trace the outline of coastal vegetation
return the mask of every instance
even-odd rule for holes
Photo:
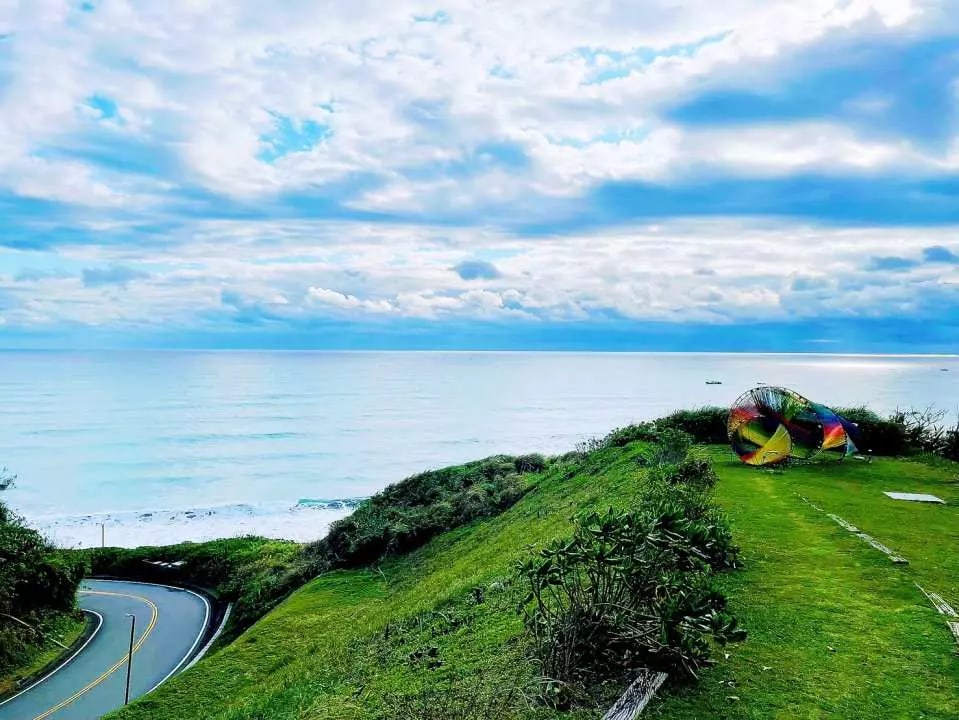
[[[55,658],[59,651],[56,641],[66,645],[82,632],[83,621],[75,610],[75,594],[84,571],[83,564],[69,554],[53,549],[39,533],[25,526],[22,520],[0,501],[0,695],[13,690],[16,680],[43,666],[46,662]],[[12,482],[13,477],[5,472],[0,480],[0,489],[6,489]]]
[[[251,537],[131,549],[111,548],[82,551],[82,560],[93,574],[197,585],[235,607],[224,639],[234,637],[308,580],[330,570],[377,565],[383,559],[416,549],[436,536],[477,519],[496,515],[516,502],[530,488],[529,479],[558,463],[573,466],[591,453],[640,441],[647,443],[647,452],[666,453],[673,463],[683,457],[691,444],[725,444],[728,409],[709,406],[677,411],[655,421],[630,425],[582,443],[575,451],[551,460],[540,455],[496,456],[456,466],[419,473],[390,486],[359,505],[349,517],[334,523],[326,537],[308,545]],[[898,411],[886,419],[863,407],[839,409],[841,414],[858,425],[860,449],[874,456],[933,454],[959,460],[959,428],[944,428],[938,411]],[[663,465],[662,458],[646,458],[654,467]],[[150,562],[181,564],[171,568]]]
[[[302,545],[293,542],[255,537],[241,537],[194,543],[189,542],[166,546],[132,548],[100,548],[78,552],[92,575],[196,586],[222,602],[232,604],[231,620],[223,634],[222,641],[227,641],[254,622],[308,577],[304,565]]]
[[[526,491],[511,507],[435,536],[427,544],[406,553],[384,556],[374,566],[332,570],[310,581],[232,643],[116,716],[125,720],[280,718],[596,718],[623,688],[624,677],[604,678],[586,672],[587,692],[578,691],[565,709],[543,701],[544,661],[520,607],[532,587],[521,569],[558,541],[569,542],[592,516],[621,518],[642,510],[653,493],[684,487],[673,469],[652,480],[656,452],[648,440],[621,441],[621,431],[592,450],[556,458],[525,478]],[[718,650],[710,641],[710,663],[695,667],[699,682],[688,682],[678,670],[645,713],[652,718],[899,717],[954,718],[959,710],[959,668],[948,628],[915,584],[959,600],[959,559],[951,550],[959,539],[959,521],[951,504],[959,502],[959,464],[927,458],[829,461],[770,471],[745,467],[722,446],[693,448],[693,459],[707,457],[716,475],[711,497],[739,549],[732,558],[738,569],[710,574],[710,581],[727,598],[723,612],[736,617],[748,637]],[[910,559],[899,567],[800,499],[799,495],[861,527]],[[895,503],[881,494],[886,489],[936,493],[950,506]]]
[[[834,460],[762,470],[742,466],[718,441],[725,439],[725,409],[701,408],[622,428],[555,458],[501,456],[412,476],[364,502],[325,539],[308,545],[248,538],[156,548],[95,550],[87,556],[93,571],[123,576],[146,573],[213,588],[239,609],[227,644],[183,676],[118,714],[122,718],[368,718],[596,718],[642,667],[665,670],[670,679],[646,714],[661,718],[870,717],[955,717],[959,674],[950,633],[916,585],[959,601],[959,564],[947,549],[959,539],[959,520],[948,507],[959,500],[959,465],[949,460],[951,430],[942,430],[935,415],[902,412],[885,419],[861,407],[839,411],[859,426],[858,444],[874,461]],[[886,557],[845,532],[812,505],[850,520],[910,559],[907,566],[893,566]],[[898,505],[881,494],[888,489],[938,494],[948,506]],[[185,561],[177,568],[161,568],[144,560]]]
[[[81,551],[92,574],[199,586],[224,602],[233,603],[233,611],[223,639],[231,639],[309,579],[329,570],[371,565],[388,556],[401,554],[424,544],[437,535],[481,517],[493,516],[518,500],[528,487],[526,477],[545,467],[545,460],[540,455],[497,456],[466,464],[417,474],[393,485],[360,504],[350,516],[333,524],[326,538],[305,546],[291,542],[250,537],[134,549],[110,548]]]

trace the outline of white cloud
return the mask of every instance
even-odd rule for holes
[[[414,17],[431,17],[436,7],[420,1],[317,4],[312,2],[232,3],[227,13],[219,3],[103,1],[87,14],[72,3],[47,0],[8,10],[0,19],[11,52],[3,63],[13,80],[0,101],[0,175],[15,192],[84,204],[130,201],[151,190],[101,168],[73,169],[68,161],[26,162],[40,148],[74,143],[96,120],[80,108],[97,92],[117,102],[124,132],[178,157],[181,175],[174,179],[247,200],[341,180],[359,172],[402,179],[359,203],[373,208],[431,207],[431,202],[474,204],[478,185],[495,201],[534,190],[566,194],[600,179],[664,177],[698,159],[704,146],[716,148],[714,163],[745,171],[753,169],[760,153],[769,172],[817,163],[838,148],[838,163],[854,167],[927,160],[905,149],[855,138],[848,129],[833,128],[811,148],[801,150],[810,128],[757,128],[739,136],[684,135],[657,117],[659,104],[718,78],[747,77],[762,63],[838,32],[853,38],[908,27],[912,33],[934,30],[941,5],[906,0],[689,2],[680,10],[670,2],[633,3],[617,0],[598,6],[589,1],[508,3],[452,0],[443,7],[449,23],[415,22]],[[489,181],[413,180],[415,191],[401,187],[410,169],[457,158],[488,141],[513,141],[534,159],[528,170],[487,173]],[[327,141],[269,164],[258,157],[274,114],[321,123],[331,131]],[[617,53],[635,54],[637,47],[645,53],[608,82],[583,85]],[[594,142],[595,137],[620,135],[624,142]],[[557,139],[582,143],[582,147],[554,144]],[[69,179],[57,181],[62,166]]]
[[[360,309],[376,313],[389,313],[395,309],[393,304],[386,300],[362,300],[353,295],[346,294],[324,288],[310,287],[308,291],[308,297],[310,301],[346,310]]]
[[[916,265],[890,279],[866,274],[869,255],[918,257],[925,246],[950,243],[945,230],[834,229],[749,219],[643,224],[543,237],[510,230],[583,210],[591,189],[604,182],[633,180],[669,184],[685,180],[837,173],[870,177],[944,173],[959,170],[959,130],[939,146],[895,134],[867,132],[839,117],[745,123],[732,127],[680,124],[665,111],[668,104],[725,85],[774,92],[779,74],[817,43],[912,42],[957,29],[956,0],[749,0],[672,2],[451,0],[442,6],[449,22],[421,22],[439,9],[425,0],[280,3],[104,0],[87,14],[74,1],[38,0],[0,6],[0,151],[0,194],[68,204],[61,216],[27,213],[10,235],[48,239],[66,231],[87,236],[56,247],[57,259],[81,267],[129,266],[144,274],[124,287],[84,288],[78,274],[4,274],[0,290],[17,301],[2,310],[7,325],[126,323],[155,327],[203,324],[224,311],[292,322],[320,317],[584,320],[599,314],[646,320],[736,320],[900,311],[936,288],[954,289],[957,268]],[[419,222],[309,220],[325,212],[329,206],[421,218]],[[846,112],[880,118],[895,102],[870,89],[851,95]],[[500,273],[472,285],[450,270],[467,257],[492,262]],[[295,132],[313,123],[320,141],[283,138],[283,121]],[[113,104],[115,112],[90,105],[94,96]]]
[[[599,314],[642,320],[732,322],[748,320],[880,315],[916,306],[932,293],[955,293],[958,267],[946,262],[921,264],[924,248],[940,245],[959,255],[959,229],[833,229],[756,220],[645,224],[571,236],[529,237],[501,231],[320,222],[264,223],[252,230],[246,222],[198,223],[153,249],[136,250],[120,245],[80,246],[59,251],[75,267],[124,267],[138,278],[134,282],[85,288],[80,274],[13,273],[0,276],[0,292],[9,300],[3,316],[14,325],[51,325],[59,322],[102,323],[120,322],[153,327],[193,327],[220,313],[254,312],[277,321],[297,322],[308,318],[513,320],[520,317],[550,321],[584,320]],[[478,287],[449,269],[478,249],[494,260],[499,273]],[[914,263],[891,275],[868,270],[872,257],[899,257]],[[29,253],[16,256],[29,268]]]

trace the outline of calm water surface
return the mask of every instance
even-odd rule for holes
[[[781,355],[484,353],[132,352],[94,353],[0,353],[0,463],[19,473],[21,481],[5,498],[24,513],[46,515],[204,506],[231,503],[295,502],[301,498],[336,498],[366,495],[415,471],[501,452],[564,452],[580,440],[632,421],[654,418],[676,408],[707,404],[727,404],[747,388],[762,382],[785,385],[827,405],[867,404],[884,413],[901,406],[935,405],[953,412],[959,405],[959,362],[956,358]],[[722,380],[723,385],[704,385],[706,379]]]

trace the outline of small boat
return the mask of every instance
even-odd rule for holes
[[[704,384],[711,385],[721,385],[723,381],[715,380],[708,380],[704,382],[706,383]]]

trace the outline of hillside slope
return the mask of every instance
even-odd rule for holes
[[[13,691],[18,681],[37,671],[60,654],[61,650],[54,641],[69,644],[79,636],[85,626],[82,617],[75,609],[75,594],[83,573],[83,564],[62,552],[56,550],[36,531],[26,526],[23,521],[0,502],[0,697]],[[9,485],[0,475],[0,490]]]
[[[745,468],[716,447],[717,501],[727,510],[746,568],[721,580],[750,638],[730,648],[695,686],[669,688],[647,711],[658,718],[857,718],[898,717],[953,718],[959,715],[959,659],[947,627],[915,585],[916,581],[959,605],[959,530],[957,466],[893,460],[816,464],[774,473]],[[517,589],[509,582],[516,562],[527,554],[526,546],[569,534],[572,515],[586,508],[628,508],[639,497],[644,473],[635,460],[641,449],[634,444],[593,453],[588,463],[572,474],[559,465],[534,478],[532,489],[505,513],[444,534],[416,552],[384,562],[377,570],[334,571],[310,582],[231,644],[143,700],[111,717],[139,720],[349,718],[599,717],[599,710],[568,713],[529,707],[523,698],[536,677],[522,640],[523,625],[515,610]],[[909,566],[897,565],[800,499],[798,494],[855,524],[909,558]],[[889,489],[934,492],[951,504],[942,506],[896,503],[880,494]]]

